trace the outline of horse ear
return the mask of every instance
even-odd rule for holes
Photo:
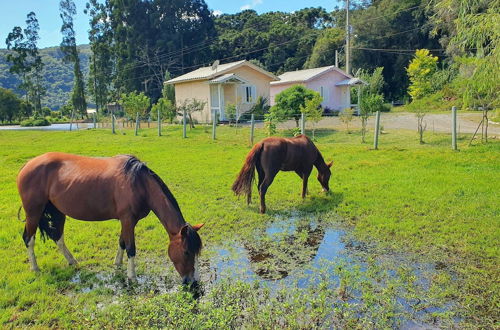
[[[187,224],[185,225],[181,228],[181,229],[180,233],[182,237],[188,236],[187,235],[187,234],[189,226]]]
[[[327,164],[327,165],[329,168],[333,165],[333,161],[332,161]]]
[[[196,231],[197,231],[204,226],[204,223],[200,223],[202,224],[197,224],[192,226],[192,228]]]

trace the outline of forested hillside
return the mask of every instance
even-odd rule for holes
[[[70,98],[71,91],[73,87],[73,71],[72,64],[62,62],[63,55],[58,47],[43,48],[40,51],[44,65],[43,74],[44,82],[44,86],[46,90],[46,94],[42,99],[42,105],[47,106],[53,109],[57,109],[68,102]],[[0,88],[12,89],[22,95],[22,92],[17,91],[17,86],[21,83],[18,76],[9,72],[9,64],[6,60],[7,49],[0,49]],[[85,77],[88,77],[89,67],[90,49],[89,45],[81,45],[77,47],[79,48],[81,63]]]

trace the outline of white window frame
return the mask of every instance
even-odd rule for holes
[[[248,84],[246,84],[242,86],[243,91],[243,102],[241,103],[250,104],[255,103],[256,97],[257,99],[256,86]],[[248,93],[250,90],[250,94]]]

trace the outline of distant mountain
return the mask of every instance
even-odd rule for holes
[[[70,100],[70,95],[73,85],[73,68],[71,63],[66,64],[62,61],[63,55],[58,46],[40,49],[42,60],[45,65],[43,74],[44,80],[44,85],[46,89],[46,94],[42,100],[42,106],[47,106],[53,109],[57,109],[66,103]],[[0,87],[14,90],[17,94],[22,95],[22,93],[16,89],[20,82],[18,76],[9,72],[9,64],[6,60],[6,55],[9,51],[6,49],[0,49]],[[89,70],[89,62],[91,51],[89,45],[79,45],[80,59],[83,73],[85,78],[84,82],[87,82]]]

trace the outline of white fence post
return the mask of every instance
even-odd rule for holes
[[[456,114],[457,109],[456,106],[453,106],[452,109],[452,148],[453,150],[457,150],[457,112]]]

